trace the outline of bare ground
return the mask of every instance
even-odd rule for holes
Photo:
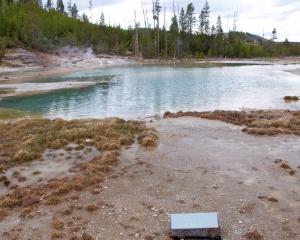
[[[157,149],[144,151],[135,144],[122,152],[121,163],[107,178],[100,189],[92,193],[87,191],[69,195],[60,204],[53,206],[41,205],[23,218],[17,212],[6,217],[0,223],[1,239],[59,239],[82,239],[83,233],[88,233],[95,239],[164,239],[169,234],[168,214],[174,213],[207,212],[219,212],[222,239],[243,239],[245,234],[256,230],[266,239],[300,239],[300,189],[299,185],[300,177],[298,172],[291,174],[291,169],[284,168],[283,161],[293,169],[299,171],[300,160],[299,137],[282,135],[273,137],[249,135],[241,131],[243,127],[215,121],[189,117],[174,119],[166,119],[148,124],[160,132],[160,142]],[[219,188],[213,188],[214,183]]]

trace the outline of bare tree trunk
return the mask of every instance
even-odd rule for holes
[[[5,11],[4,4],[4,0],[2,0],[2,9],[3,19],[5,16]]]
[[[152,0],[153,6],[153,20],[154,26],[153,24],[154,36],[154,52],[156,56],[156,38],[155,23],[155,4],[154,0]]]
[[[167,39],[166,23],[165,21],[166,17],[166,13],[165,2],[164,3],[164,28],[165,42],[165,57],[167,57],[168,48]]]
[[[135,14],[135,59],[138,60],[139,58],[139,51],[138,36],[138,27],[136,21],[136,11]]]

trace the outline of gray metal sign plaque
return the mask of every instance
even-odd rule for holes
[[[219,228],[218,219],[218,213],[216,212],[212,212],[210,213],[198,213],[178,214],[171,214],[171,228],[172,230],[183,229],[198,229],[215,228]]]

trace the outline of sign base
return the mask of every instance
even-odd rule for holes
[[[218,217],[218,213],[189,213],[187,214],[171,214],[169,218],[170,228],[169,235],[172,239],[176,240],[185,239],[221,239],[221,230],[219,224]]]

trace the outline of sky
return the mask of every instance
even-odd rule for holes
[[[247,32],[270,39],[273,29],[276,28],[277,32],[278,41],[283,41],[287,38],[291,42],[300,42],[300,29],[298,24],[300,24],[300,0],[212,0],[208,0],[211,12],[210,21],[211,25],[216,25],[218,14],[221,17],[223,30],[226,32],[233,29],[233,25],[234,13],[237,12],[237,31]],[[142,4],[147,11],[149,22],[153,28],[152,9],[152,0],[92,0],[93,7],[91,12],[89,12],[89,0],[72,0],[72,4],[76,3],[80,15],[84,12],[89,16],[92,15],[91,22],[99,21],[102,11],[105,17],[105,23],[112,25],[119,25],[123,28],[127,28],[134,25],[135,14],[136,16],[136,21],[140,23],[142,27],[145,27]],[[160,26],[164,26],[164,7],[166,14],[166,27],[170,26],[173,13],[173,0],[159,0],[162,7],[160,19]],[[189,1],[191,0],[174,0],[176,15],[182,7],[186,10],[187,5],[192,2],[195,8],[196,17],[197,21],[199,14],[204,6],[205,0]],[[195,31],[200,22],[196,22]],[[64,0],[66,6],[68,0]]]

